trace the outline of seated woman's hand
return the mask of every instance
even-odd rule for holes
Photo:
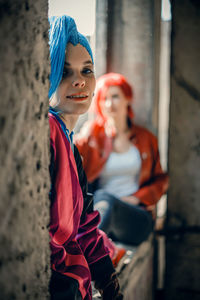
[[[153,220],[154,219],[155,221],[157,212],[156,209],[156,205],[150,205],[146,207],[146,210],[150,212],[152,216]]]
[[[138,205],[140,201],[139,199],[131,195],[129,196],[127,196],[121,197],[121,200],[131,204],[134,205]]]

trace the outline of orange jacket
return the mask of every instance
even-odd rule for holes
[[[168,187],[168,177],[166,173],[164,173],[161,167],[158,148],[157,139],[151,132],[144,128],[134,124],[131,130],[130,140],[138,149],[140,153],[142,163],[139,181],[139,188],[137,192],[132,194],[140,200],[140,202],[148,206],[156,204],[159,199],[166,191]],[[83,159],[83,166],[90,183],[100,176],[102,170],[112,150],[112,137],[107,135],[105,131],[104,126],[96,121],[86,123],[79,134],[75,136],[75,143]]]

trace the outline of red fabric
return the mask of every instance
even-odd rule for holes
[[[51,205],[50,212],[51,216],[50,223],[50,229],[51,265],[54,270],[75,279],[79,282],[79,288],[84,300],[92,300],[91,289],[91,276],[89,266],[103,257],[108,256],[108,250],[104,245],[102,236],[97,228],[99,221],[99,214],[96,210],[89,214],[85,214],[84,218],[81,217],[83,206],[83,198],[76,167],[76,163],[69,143],[61,128],[60,124],[53,115],[49,114],[50,134],[50,141],[54,151],[54,171],[55,173],[52,192],[54,196]]]
[[[113,241],[109,238],[108,237],[103,231],[101,231],[102,237],[103,235],[104,243],[107,247],[109,250],[109,255],[112,261],[114,268],[116,268],[119,262],[124,255],[125,255],[126,251],[125,249],[121,247],[117,247]]]
[[[159,199],[166,191],[168,187],[168,177],[166,173],[164,173],[161,167],[158,148],[157,139],[151,132],[144,128],[133,124],[131,131],[130,140],[139,150],[142,162],[141,171],[139,181],[139,190],[133,195],[138,198],[139,198],[140,202],[148,206],[156,204]],[[104,125],[97,121],[92,122],[88,122],[81,131],[75,138],[75,143],[83,159],[83,165],[89,182],[93,181],[100,176],[102,170],[112,150],[112,136],[106,135]]]

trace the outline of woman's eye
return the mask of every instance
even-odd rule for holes
[[[63,72],[62,79],[64,79],[70,75],[70,70],[68,69],[64,69]]]
[[[93,72],[93,70],[89,68],[84,68],[86,69],[83,69],[82,73],[87,75],[88,74],[92,74]]]
[[[119,95],[117,94],[113,95],[112,94],[112,99],[119,99]]]

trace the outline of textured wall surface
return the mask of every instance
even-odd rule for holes
[[[200,207],[199,203],[200,187],[200,94],[200,68],[199,64],[200,60],[200,1],[194,1],[185,0],[183,1],[174,1],[172,6],[173,10],[172,35],[172,59],[171,82],[170,128],[169,147],[169,164],[171,185],[169,191],[169,213],[174,214],[184,222],[185,226],[200,226]]]
[[[166,260],[166,300],[186,300],[190,299],[195,300],[199,300],[200,290],[199,284],[200,280],[200,276],[199,272],[200,268],[200,234],[196,233],[187,233],[187,234],[168,237],[166,247],[167,251]]]
[[[123,1],[121,0],[109,0],[108,11],[109,17],[108,22],[108,40],[107,63],[108,64],[107,71],[119,72],[125,75],[133,86],[135,94],[134,107],[136,114],[135,118],[138,122],[151,128],[153,127],[152,121],[153,113],[154,98],[157,88],[155,84],[156,73],[155,70],[157,61],[155,58],[156,43],[159,43],[158,35],[156,42],[154,35],[159,25],[159,22],[155,23],[157,27],[154,28],[155,15],[160,17],[160,13],[156,14],[156,9],[159,9],[159,5],[155,6],[153,0],[134,0],[136,1],[128,0]]]
[[[116,269],[119,274],[120,287],[124,295],[124,300],[152,300],[153,298],[153,265],[154,250],[153,243],[153,236],[151,235],[148,240],[144,242],[136,248],[135,252],[130,248],[132,247],[126,246],[130,253],[132,250],[134,254],[131,260],[125,257],[124,266],[123,263],[123,258],[120,262]]]
[[[97,78],[102,75],[106,73],[107,69],[107,62],[106,58],[107,52],[107,12],[108,0],[96,0],[96,39],[95,52],[95,56],[96,74]]]
[[[49,221],[49,202],[48,198],[49,184],[48,166],[49,162],[48,143],[48,122],[47,118],[48,102],[48,79],[49,69],[48,46],[48,23],[47,16],[48,4],[47,0],[23,1],[16,1],[9,0],[0,2],[0,71],[0,87],[1,91],[0,106],[0,137],[1,141],[0,154],[1,171],[0,180],[0,299],[48,299],[49,259],[49,239],[47,226]]]
[[[200,87],[200,69],[199,65],[200,59],[200,2],[196,0],[177,0],[172,2],[172,48],[171,91],[170,117],[169,162],[169,173],[171,181],[168,198],[168,215],[169,219],[168,226],[173,229],[167,238],[166,257],[166,300],[186,300],[191,299],[195,300],[199,299],[200,293],[200,289],[199,285],[200,279],[200,257],[199,252],[200,242],[200,205],[199,201],[200,189]]]

